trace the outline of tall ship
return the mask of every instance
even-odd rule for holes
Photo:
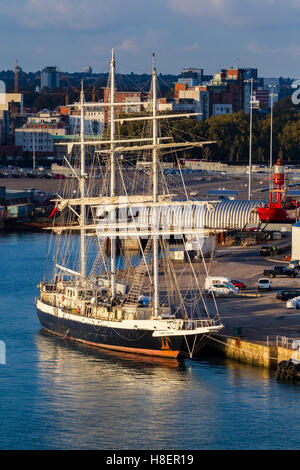
[[[276,163],[273,168],[272,184],[269,190],[269,202],[267,206],[257,208],[257,212],[261,221],[265,223],[282,223],[293,224],[299,219],[300,213],[300,205],[298,201],[293,200],[292,193],[287,191],[287,186],[285,180],[285,174],[284,165],[282,159],[278,158]]]
[[[160,122],[189,117],[195,114],[163,114],[158,113],[157,76],[153,54],[152,81],[145,112],[137,115],[118,115],[116,110],[129,105],[116,102],[115,59],[113,51],[106,97],[103,103],[85,103],[82,83],[80,102],[75,104],[80,111],[80,137],[69,144],[65,161],[74,176],[64,182],[64,191],[55,201],[57,211],[51,233],[47,268],[44,278],[39,285],[39,295],[35,302],[38,317],[43,328],[52,333],[96,347],[119,351],[174,359],[195,357],[211,335],[220,331],[223,327],[215,297],[209,298],[204,291],[204,281],[209,272],[206,260],[202,250],[201,231],[185,223],[166,222],[168,209],[172,207],[178,208],[182,218],[191,211],[190,207],[208,203],[204,201],[190,201],[182,178],[182,198],[178,197],[178,181],[168,186],[162,167],[162,155],[176,151],[206,145],[210,142],[175,142],[160,130]],[[87,140],[85,132],[85,110],[94,106],[103,107],[109,118],[106,139]],[[129,139],[118,133],[121,125],[134,122],[145,128],[144,137],[136,137],[135,127]],[[178,268],[173,261],[169,245],[172,240],[185,249],[185,262]],[[192,262],[188,245],[189,240],[198,243],[199,262]],[[134,256],[129,255],[127,242],[134,242],[138,249]],[[149,209],[148,216],[143,221],[138,217],[139,211],[145,207]],[[131,101],[130,106],[145,106],[145,102]]]

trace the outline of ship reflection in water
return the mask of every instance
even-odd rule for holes
[[[32,414],[35,425],[34,448],[53,449],[103,449],[110,450],[177,449],[210,449],[214,450],[231,449],[291,449],[299,447],[299,432],[290,433],[288,440],[282,438],[293,421],[295,430],[299,421],[298,392],[297,387],[281,387],[266,369],[249,367],[226,360],[215,358],[203,358],[199,361],[180,362],[113,352],[88,347],[52,334],[41,331],[34,337],[38,354],[35,397]],[[274,427],[274,422],[280,423],[278,428]]]
[[[208,385],[194,380],[184,362],[105,351],[60,338],[41,330],[36,337],[36,344],[39,356],[38,371],[39,393],[45,396],[48,408],[48,429],[48,440],[52,448],[63,448],[134,449],[184,447],[183,427],[187,432],[192,432],[195,427],[199,426],[199,416],[195,419],[195,405],[199,399],[209,406],[211,395]],[[184,445],[189,449],[189,438]],[[205,418],[202,411],[201,422]],[[190,398],[186,404],[187,393]]]

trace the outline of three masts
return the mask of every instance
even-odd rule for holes
[[[117,140],[115,125],[116,121],[115,110],[121,103],[115,103],[115,58],[113,52],[110,67],[110,103],[97,103],[97,106],[109,106],[110,141],[100,141],[96,144],[109,146],[99,152],[109,155],[110,175],[109,196],[90,196],[87,191],[86,144],[84,129],[84,108],[92,103],[84,103],[84,95],[82,86],[80,101],[80,115],[81,125],[80,142],[73,143],[80,146],[80,173],[73,171],[78,181],[80,197],[61,199],[56,200],[58,209],[62,210],[67,207],[78,216],[78,224],[59,227],[59,232],[70,231],[80,233],[80,270],[75,270],[57,263],[55,267],[56,272],[52,281],[40,283],[40,296],[36,303],[39,318],[43,327],[52,332],[80,341],[101,347],[123,351],[175,358],[181,355],[193,356],[209,335],[220,330],[222,326],[217,308],[215,318],[210,317],[207,304],[196,276],[191,267],[204,309],[205,314],[192,318],[191,311],[185,305],[185,300],[175,279],[168,255],[163,253],[162,233],[166,238],[175,235],[184,237],[188,234],[199,237],[194,229],[176,231],[175,227],[161,228],[159,213],[161,204],[166,207],[173,205],[172,194],[159,195],[159,149],[164,148],[171,148],[175,143],[162,143],[158,136],[158,120],[164,118],[172,118],[173,115],[160,116],[157,112],[157,77],[153,55],[152,78],[152,115],[142,117],[152,120],[152,136],[144,145],[145,139],[140,139],[143,145],[131,145],[139,139]],[[137,147],[138,151],[152,150],[152,193],[142,197],[138,194],[118,196],[116,180],[117,158],[120,153],[133,152]],[[117,260],[116,241],[120,235],[128,236],[128,227],[119,217],[120,208],[124,208],[134,221],[133,211],[134,207],[145,204],[152,206],[152,216],[151,225],[141,226],[134,222],[130,230],[138,241],[142,254],[138,265],[133,271],[130,285],[127,279],[117,279]],[[169,284],[177,296],[177,301],[162,303],[160,295],[161,287],[160,264],[162,260],[169,264],[165,274],[170,277]],[[89,274],[87,264],[87,239],[91,236],[96,236],[99,241],[99,250]],[[110,263],[108,276],[98,266],[103,260],[103,240],[109,238]],[[97,210],[92,224],[88,222],[87,211],[90,206]],[[178,143],[178,147],[201,146],[208,142]],[[97,214],[109,206],[106,219],[97,218]],[[143,284],[145,278],[149,277],[148,288],[143,292]],[[142,246],[142,238],[147,238],[146,245]],[[168,282],[164,287],[168,292]]]

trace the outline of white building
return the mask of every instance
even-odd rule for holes
[[[33,116],[29,116],[26,123],[23,127],[15,129],[15,146],[22,146],[23,150],[31,152],[35,151],[38,152],[54,153],[54,148],[52,136],[57,135],[62,136],[67,134],[67,129],[61,119],[61,115],[53,114],[44,111]]]
[[[15,129],[15,146],[22,146],[23,150],[26,151],[33,152],[34,150],[37,152],[45,152],[52,153],[54,152],[53,135],[66,135],[66,129],[56,129],[24,128]]]
[[[200,113],[199,120],[203,120],[209,117],[209,93],[205,87],[196,86],[198,87],[193,87],[186,90],[179,90],[179,99],[194,100],[195,105],[194,112]]]
[[[85,135],[93,135],[102,136],[103,134],[105,123],[105,115],[102,107],[98,108],[94,106],[90,108],[85,108],[84,124],[85,130]],[[80,114],[71,114],[69,117],[70,130],[72,134],[80,134],[81,123],[80,122]]]
[[[178,83],[185,84],[189,87],[191,87],[199,85],[199,80],[198,80],[194,78],[179,78],[178,81]]]
[[[37,125],[41,126],[45,125],[58,126],[61,122],[61,115],[59,114],[52,114],[46,110],[44,110],[35,115],[28,116],[26,125]]]

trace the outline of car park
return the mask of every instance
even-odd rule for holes
[[[290,309],[299,309],[300,307],[300,296],[293,298],[288,300],[286,304],[286,307]]]
[[[271,284],[272,284],[270,280],[267,278],[260,278],[258,281],[258,286],[257,284],[258,291],[270,291],[272,289]]]

